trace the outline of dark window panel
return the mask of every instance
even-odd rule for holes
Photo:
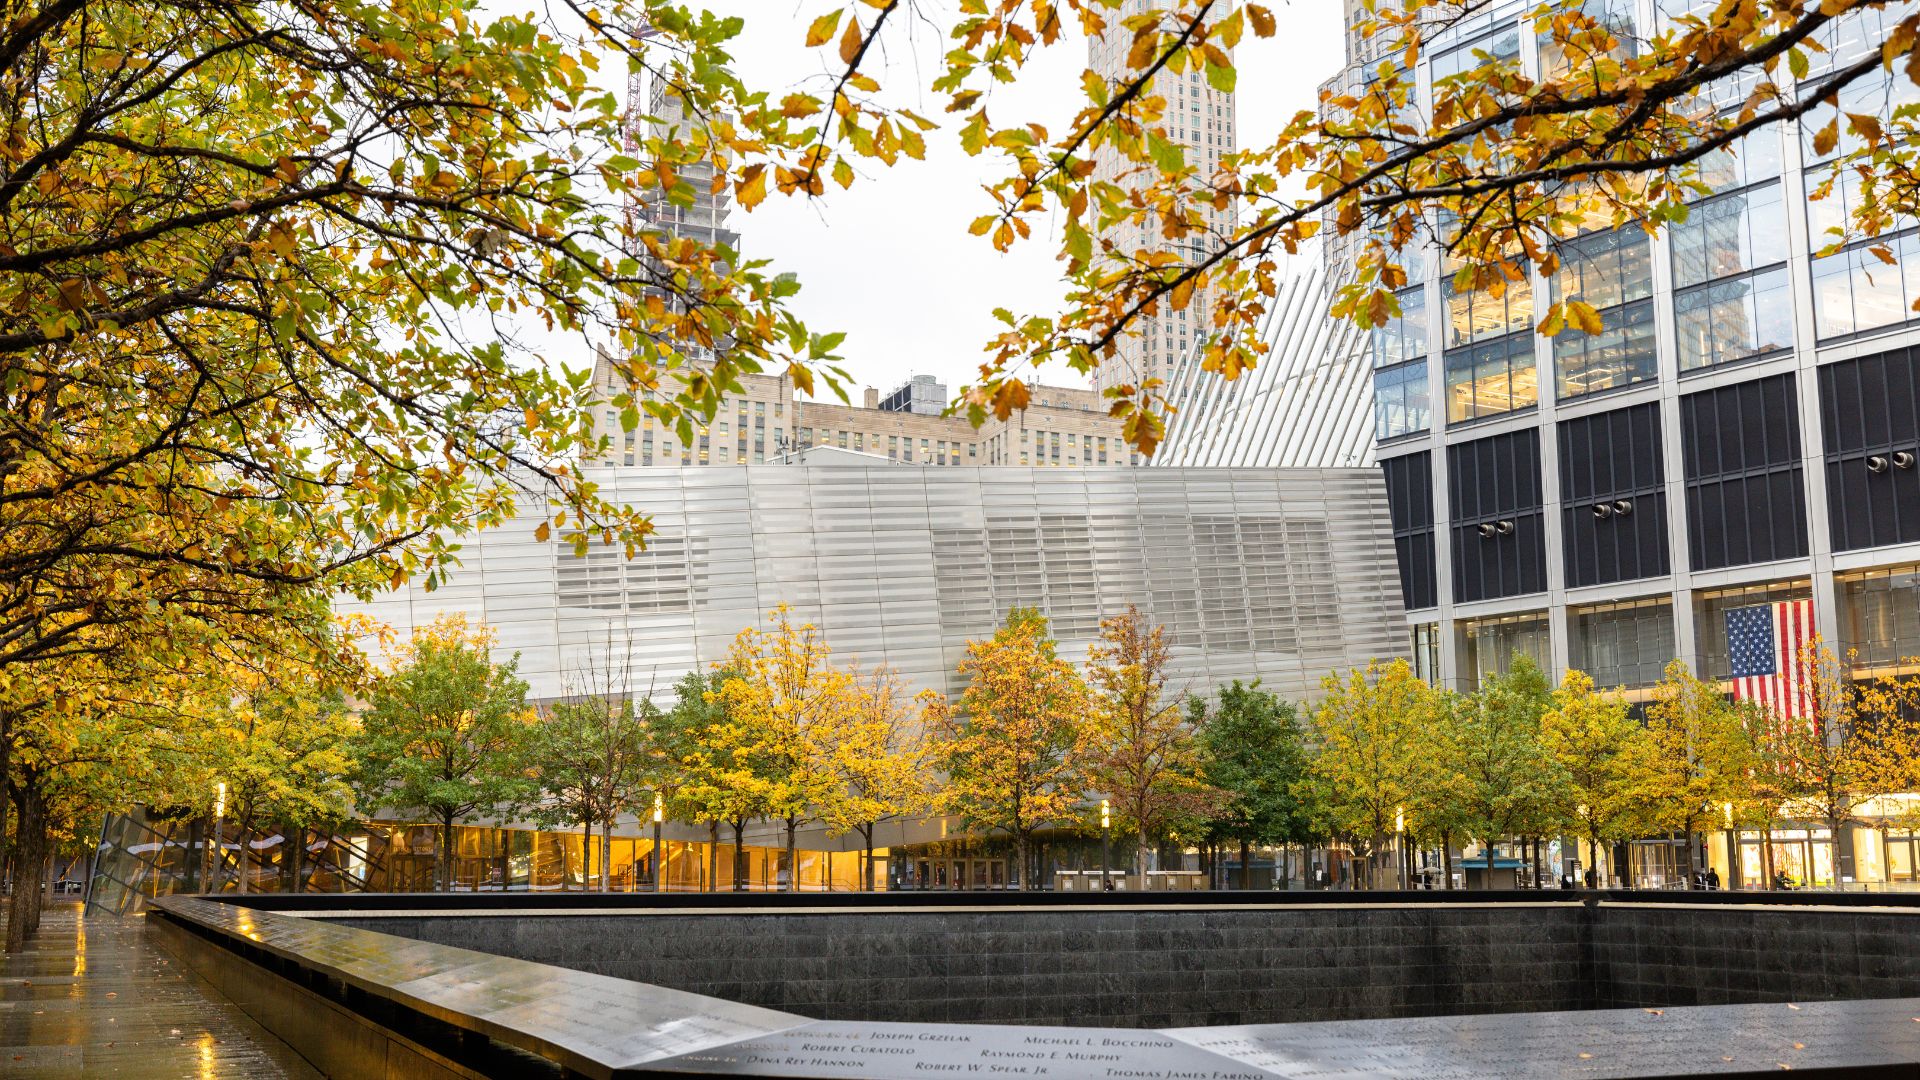
[[[1793,377],[1790,373],[1689,395],[1681,399],[1682,433],[1689,514],[1689,548],[1695,570],[1704,570],[1804,556],[1808,549],[1803,471]]]
[[[1578,587],[1664,575],[1669,570],[1658,406],[1650,403],[1561,422],[1559,429],[1563,547],[1568,586]],[[1631,511],[1623,516],[1613,512],[1613,505],[1624,500]],[[1594,516],[1597,503],[1609,507],[1606,517]]]
[[[1432,491],[1431,454],[1422,452],[1382,460],[1389,498],[1391,519],[1400,574],[1404,606],[1408,611],[1437,607],[1437,569]]]
[[[1455,599],[1462,602],[1545,591],[1544,525],[1538,431],[1530,429],[1451,446],[1448,451],[1452,559]],[[1479,527],[1484,524],[1497,527],[1500,522],[1511,522],[1510,530],[1485,537]]]
[[[1823,425],[1825,435],[1828,514],[1835,550],[1855,550],[1920,540],[1920,351],[1901,349],[1824,366],[1819,371]],[[1895,463],[1903,452],[1915,463],[1906,469]]]

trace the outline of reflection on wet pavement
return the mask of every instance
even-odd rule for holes
[[[77,903],[63,903],[44,912],[40,933],[21,954],[0,958],[0,1076],[47,1080],[120,1076],[156,1080],[175,1078],[287,1078],[317,1080],[319,1073],[143,932],[144,918],[97,915],[83,919]]]

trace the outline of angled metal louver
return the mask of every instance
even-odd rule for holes
[[[1373,464],[1372,371],[1368,361],[1368,334],[1351,323],[1327,316],[1331,296],[1321,259],[1310,259],[1306,270],[1283,287],[1266,316],[1260,333],[1271,349],[1257,367],[1231,382],[1201,368],[1201,348],[1191,347],[1168,379],[1167,395],[1180,406],[1152,465],[1196,467],[1347,467]]]

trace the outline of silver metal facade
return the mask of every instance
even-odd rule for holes
[[[1065,657],[1082,659],[1102,617],[1136,604],[1172,637],[1175,691],[1205,693],[1232,679],[1254,680],[1291,699],[1311,699],[1328,672],[1409,651],[1379,470],[953,468],[747,466],[603,470],[595,478],[611,496],[650,512],[659,530],[649,549],[629,561],[613,548],[576,558],[569,547],[533,540],[533,518],[470,539],[446,585],[430,593],[414,586],[350,610],[372,614],[403,634],[443,612],[460,612],[497,630],[501,655],[520,654],[520,672],[539,699],[560,696],[585,663],[612,648],[628,657],[637,684],[664,696],[683,674],[724,658],[736,634],[782,602],[822,629],[838,660],[893,666],[912,686],[956,694],[963,688],[955,672],[969,639],[988,636],[1012,606],[1036,606],[1051,618]]]
[[[1267,314],[1260,334],[1271,350],[1253,370],[1230,382],[1202,369],[1200,347],[1191,348],[1173,371],[1167,393],[1180,410],[1169,423],[1166,439],[1153,460],[1154,465],[1303,468],[1360,466],[1373,464],[1372,373],[1367,354],[1368,336],[1349,322],[1327,318],[1331,297],[1322,260],[1308,257],[1303,273],[1289,282]]]

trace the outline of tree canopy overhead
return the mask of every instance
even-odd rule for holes
[[[1378,325],[1430,243],[1445,244],[1455,289],[1494,293],[1558,266],[1557,243],[1591,226],[1660,228],[1705,190],[1710,163],[1768,124],[1803,120],[1812,154],[1849,178],[1844,232],[1877,236],[1912,209],[1912,53],[1920,16],[1875,0],[1717,0],[1636,28],[1595,3],[1547,0],[1518,17],[1539,44],[1539,65],[1484,52],[1422,90],[1415,61],[1495,8],[1491,0],[1367,2],[1352,17],[1362,79],[1330,82],[1318,103],[1200,176],[1173,137],[1164,76],[1198,76],[1225,90],[1276,34],[1284,10],[1220,0],[1179,0],[1127,15],[1117,0],[1001,0],[940,12],[908,0],[810,3],[792,46],[819,52],[828,77],[792,88],[763,88],[731,67],[743,20],[660,0],[555,5],[542,16],[489,16],[471,1],[217,0],[21,0],[0,38],[0,215],[0,662],[30,659],[138,604],[269,611],[282,590],[320,584],[369,591],[420,574],[433,585],[467,528],[505,522],[516,505],[540,504],[537,536],[643,543],[646,509],[616,505],[578,467],[614,433],[651,416],[683,437],[752,371],[837,387],[836,334],[813,334],[787,310],[797,284],[719,241],[666,234],[654,221],[709,190],[751,210],[771,197],[857,199],[863,171],[920,157],[933,136],[1004,162],[971,228],[999,249],[1056,238],[1070,290],[1064,311],[1009,311],[962,403],[975,421],[1025,407],[1027,364],[1097,367],[1147,315],[1213,298],[1205,366],[1230,379],[1261,358],[1257,335],[1281,258],[1330,227],[1353,270],[1334,313]],[[1124,72],[1086,75],[1067,121],[1013,114],[990,94],[1049,48],[1078,48],[1093,33],[1126,40]],[[603,402],[587,374],[546,368],[527,334],[548,329],[605,347],[625,387]],[[1169,405],[1145,383],[1111,391],[1129,441],[1150,452]],[[932,73],[888,66],[896,36],[934,33],[947,43]],[[1542,308],[1539,331],[1598,330],[1598,313],[1574,295]],[[1140,225],[1166,250],[1118,247]],[[929,90],[946,118],[915,112]],[[653,86],[673,115],[649,116]]]

